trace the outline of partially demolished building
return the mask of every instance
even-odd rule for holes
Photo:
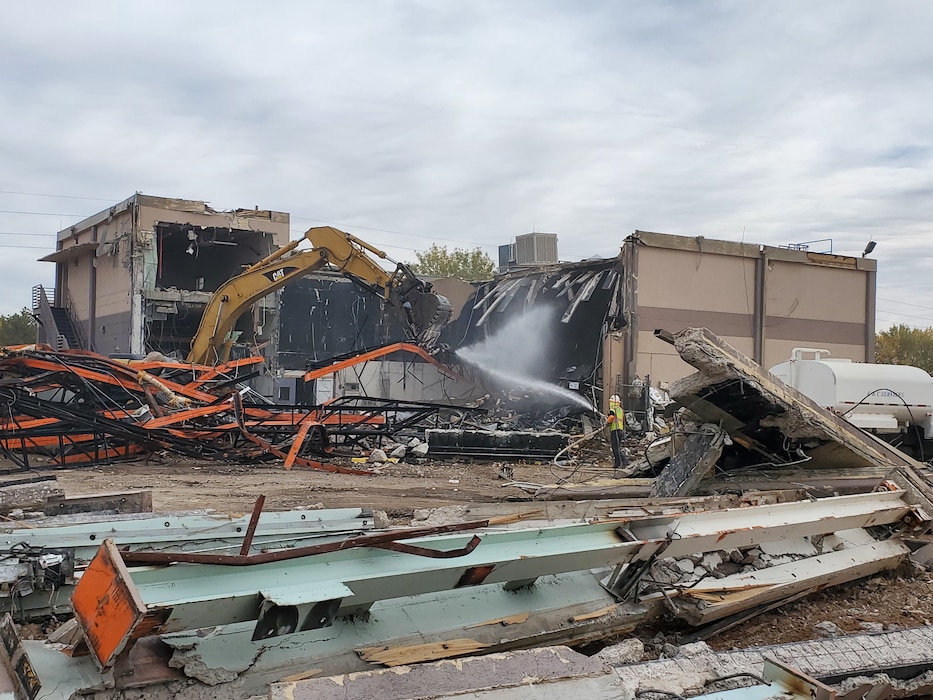
[[[473,284],[450,279],[435,282],[454,310],[440,349],[406,342],[403,326],[368,289],[346,276],[318,270],[265,299],[241,321],[241,355],[219,364],[105,357],[184,349],[199,321],[198,308],[226,278],[288,240],[288,214],[258,211],[215,212],[203,203],[136,196],[58,235],[56,289],[37,292],[45,344],[5,347],[0,355],[0,451],[27,477],[15,485],[41,502],[30,523],[6,522],[0,584],[0,696],[23,698],[332,698],[726,697],[847,698],[921,695],[933,687],[933,636],[921,598],[891,626],[874,619],[845,637],[718,653],[695,646],[808,596],[870,577],[924,577],[933,567],[933,483],[929,467],[822,407],[764,370],[801,344],[860,360],[872,358],[874,261],[636,231],[616,258],[522,268]],[[47,482],[81,467],[134,458],[133,482],[155,455],[183,471],[186,507],[200,479],[219,474],[225,485],[268,464],[314,476],[286,487],[299,498],[360,497],[362,504],[336,509],[302,502],[300,511],[263,512],[267,495],[257,495],[251,517],[198,513],[151,516],[151,491],[66,497]],[[636,382],[671,382],[648,436],[637,436],[630,469],[611,468],[593,403]],[[535,381],[581,405],[524,426],[514,407],[533,402]],[[380,503],[391,489],[365,486],[387,476],[407,492],[421,489],[427,506]],[[272,373],[275,405],[243,383],[260,373],[262,352]],[[56,520],[59,513],[94,501],[98,509],[90,519]],[[254,483],[266,490],[273,481],[267,468]],[[31,639],[23,632],[52,621]],[[750,687],[717,692],[737,681]],[[456,458],[456,472],[438,460]]]
[[[167,354],[176,350],[184,357],[200,321],[203,308],[213,291],[231,276],[289,242],[289,214],[251,208],[220,212],[200,201],[157,197],[138,193],[58,233],[55,251],[40,259],[56,264],[55,289],[34,288],[33,305],[41,320],[39,340],[58,350],[73,348],[90,349],[100,353],[142,355],[153,350]],[[255,321],[241,331],[258,346],[269,340],[277,324],[277,308],[271,301],[258,304]]]
[[[766,367],[784,361],[794,347],[818,347],[859,362],[873,359],[875,260],[807,251],[637,231],[625,239],[619,257],[572,263],[539,262],[508,270],[493,279],[472,284],[454,279],[433,281],[453,302],[454,314],[442,340],[453,351],[481,343],[527,312],[543,313],[532,344],[544,356],[531,370],[535,377],[579,392],[598,405],[606,396],[640,384],[665,385],[690,371],[670,346],[656,339],[653,330],[705,326]],[[289,214],[282,212],[242,209],[219,213],[203,202],[137,194],[59,233],[55,251],[42,259],[56,264],[56,288],[34,290],[34,307],[42,321],[39,340],[58,350],[79,347],[110,355],[144,355],[151,350],[184,357],[211,292],[227,279],[289,240]],[[236,325],[241,354],[262,354],[267,372],[253,384],[264,396],[283,403],[311,403],[351,394],[425,401],[473,398],[474,392],[455,387],[419,361],[391,354],[307,386],[306,372],[350,353],[362,353],[406,339],[403,324],[371,291],[344,276],[322,270],[310,274],[260,302]],[[554,250],[545,259],[556,260],[556,235],[546,234]],[[428,375],[407,380],[416,367]]]

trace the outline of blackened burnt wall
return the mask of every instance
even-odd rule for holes
[[[404,327],[398,314],[394,309],[385,305],[380,297],[338,274],[318,273],[293,282],[282,289],[280,298],[278,359],[281,369],[304,370],[307,362],[317,362],[350,352],[363,350],[406,339]]]

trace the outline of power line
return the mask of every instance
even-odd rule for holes
[[[915,318],[919,319],[933,322],[933,318],[929,317],[920,316],[912,314],[907,314],[901,313],[897,311],[883,310],[878,310],[878,313],[882,313],[891,316],[902,316],[908,318]]]
[[[37,249],[44,250],[48,251],[50,249],[46,246],[30,246],[26,245],[4,244],[0,244],[0,248],[6,248],[29,249]]]
[[[886,299],[881,297],[877,297],[878,301],[883,301],[905,305],[929,310],[933,310],[933,307],[910,303],[892,299]]]
[[[57,216],[68,217],[86,217],[88,214],[70,214],[60,213],[42,212],[22,211],[4,210],[0,210],[0,213],[6,214],[25,215]]]
[[[43,197],[80,200],[93,201],[99,201],[114,202],[119,200],[91,197],[85,197],[69,195],[48,194],[40,193],[0,190],[0,194],[6,194]]]
[[[0,235],[15,235],[19,236],[40,237],[54,237],[57,235],[53,233],[40,233],[18,232],[12,232],[0,231]]]

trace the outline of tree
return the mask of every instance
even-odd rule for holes
[[[414,273],[421,275],[444,277],[457,277],[467,280],[482,280],[491,279],[496,265],[492,258],[478,247],[471,250],[456,248],[449,252],[447,247],[433,244],[427,251],[415,252],[419,262],[409,265]]]
[[[0,315],[0,346],[35,343],[36,339],[36,322],[29,309],[23,308],[18,314]]]
[[[885,364],[894,364],[915,366],[923,369],[929,373],[933,374],[933,328],[919,329],[900,324],[881,332],[876,335],[876,343],[875,362]]]

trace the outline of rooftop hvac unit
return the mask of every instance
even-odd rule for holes
[[[518,265],[528,265],[551,264],[558,262],[557,241],[557,235],[550,233],[533,233],[516,236],[515,242],[515,260]]]

